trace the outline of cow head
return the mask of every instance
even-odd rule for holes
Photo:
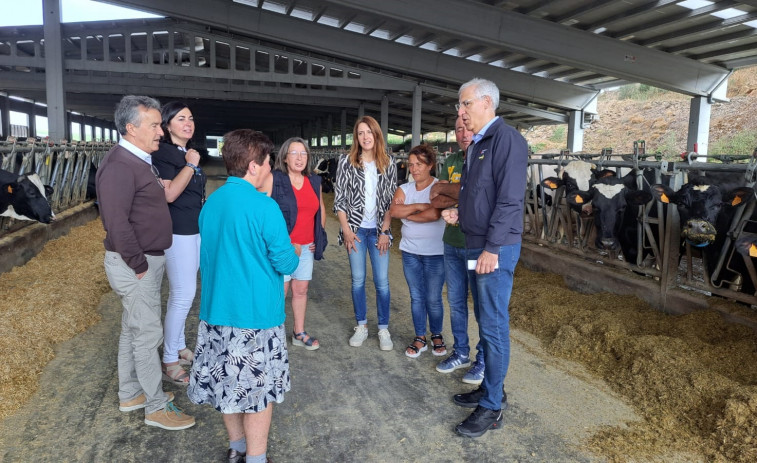
[[[749,201],[754,196],[754,192],[751,188],[741,187],[730,189],[711,184],[706,180],[699,178],[693,178],[676,192],[664,185],[653,185],[651,189],[654,196],[661,202],[667,204],[676,204],[680,217],[682,238],[691,245],[697,247],[704,247],[715,241],[717,232],[715,225],[723,207],[734,207]]]
[[[19,177],[14,181],[6,182],[0,185],[0,195],[2,195],[2,204],[8,204],[6,208],[0,215],[15,218],[21,220],[35,220],[44,223],[49,223],[55,218],[46,196],[52,194],[53,190],[50,186],[42,184],[41,180],[37,174],[31,175],[23,175]]]
[[[589,191],[573,191],[567,195],[567,201],[573,208],[581,208],[590,201],[597,233],[595,244],[598,249],[617,250],[620,245],[619,238],[624,227],[636,226],[636,222],[630,220],[626,213],[627,206],[637,207],[645,204],[653,198],[649,192],[629,188],[627,179],[613,176],[606,176],[594,182]]]

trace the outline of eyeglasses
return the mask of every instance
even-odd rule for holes
[[[476,100],[480,99],[482,97],[478,97],[470,99],[469,99],[457,104],[455,104],[455,107],[456,111],[459,111],[461,106],[467,109]]]
[[[162,189],[166,189],[159,174],[158,170],[155,166],[151,164],[150,167],[153,174],[158,182],[158,183]]]
[[[307,151],[290,151],[286,154],[293,156],[298,157],[307,157],[308,154]]]

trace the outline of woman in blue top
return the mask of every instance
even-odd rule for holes
[[[274,146],[263,133],[241,128],[224,135],[223,157],[229,176],[226,183],[209,197],[200,215],[199,224],[202,240],[200,253],[202,288],[199,326],[194,362],[191,369],[188,396],[194,403],[212,405],[223,414],[230,441],[228,461],[244,461],[245,455],[258,461],[265,461],[273,403],[281,403],[290,387],[289,365],[286,344],[283,275],[292,273],[298,267],[300,247],[291,243],[281,211],[275,201],[259,191],[270,174],[270,153]]]
[[[193,115],[189,107],[182,102],[172,101],[161,107],[163,137],[158,150],[152,154],[152,162],[157,168],[164,185],[164,190],[168,203],[173,225],[172,246],[166,250],[166,272],[169,283],[169,293],[164,324],[163,379],[181,385],[188,385],[189,377],[181,365],[191,365],[194,353],[186,346],[184,331],[186,319],[195,297],[199,259],[200,239],[198,220],[205,197],[206,176],[198,166],[200,154],[190,146],[195,129]]]

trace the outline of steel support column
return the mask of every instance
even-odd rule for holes
[[[413,95],[412,120],[412,146],[417,146],[421,141],[421,137],[422,93],[420,85],[416,85]]]
[[[43,0],[43,17],[45,64],[46,94],[48,125],[50,139],[55,141],[66,138],[67,130],[65,112],[65,92],[63,86],[63,58],[61,32],[61,0]]]
[[[327,147],[331,148],[332,146],[333,148],[333,118],[332,114],[328,114],[327,117]]]
[[[388,115],[389,105],[388,96],[384,95],[381,100],[380,123],[381,130],[386,142],[388,134],[388,125],[389,113]]]
[[[686,150],[690,152],[697,152],[701,154],[708,154],[709,134],[711,111],[711,104],[707,97],[692,97],[690,105],[690,111],[687,144]]]
[[[583,111],[571,111],[569,118],[567,144],[567,149],[572,153],[583,151],[583,140],[584,136],[583,119]]]
[[[341,112],[341,149],[344,150],[346,149],[347,121],[347,114],[346,109],[342,109]]]
[[[0,132],[3,138],[7,138],[10,134],[10,102],[8,96],[0,96],[0,124],[1,122]]]

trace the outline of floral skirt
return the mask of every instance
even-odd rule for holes
[[[270,402],[281,403],[284,399],[284,393],[291,389],[288,357],[284,324],[268,329],[248,329],[211,325],[201,320],[199,326],[194,362],[190,374],[190,381],[187,392],[189,399],[196,404],[209,404],[224,414],[243,413],[257,413],[265,410]]]

